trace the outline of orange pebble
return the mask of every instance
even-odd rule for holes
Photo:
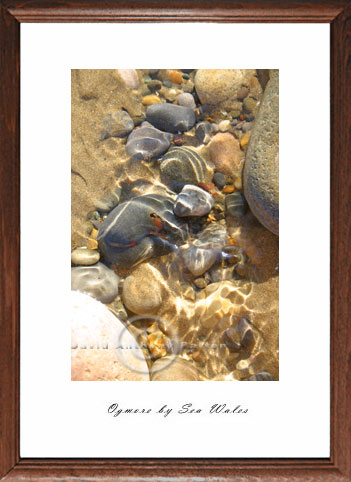
[[[235,190],[235,186],[233,185],[228,185],[223,188],[222,193],[226,193],[225,194],[229,193],[233,193]]]
[[[241,139],[240,142],[240,146],[243,148],[245,148],[247,145],[249,141],[250,135],[249,137],[249,133],[245,133]]]
[[[171,82],[178,84],[182,84],[183,80],[182,74],[180,72],[172,70],[172,71],[169,72],[169,78]]]
[[[98,249],[98,241],[96,239],[90,238],[88,239],[87,248],[90,249],[94,250]]]

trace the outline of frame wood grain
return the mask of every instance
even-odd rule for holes
[[[0,218],[1,222],[0,317],[0,479],[6,481],[53,481],[102,480],[106,482],[168,478],[174,480],[212,479],[221,482],[232,480],[240,482],[257,481],[351,481],[351,327],[349,309],[351,294],[351,82],[351,1],[272,1],[188,0],[170,1],[148,0],[120,1],[116,0],[55,1],[1,0],[0,28],[0,68],[1,76],[0,109],[1,126],[0,131]],[[138,22],[178,22],[330,22],[331,32],[331,456],[327,459],[87,459],[21,459],[19,454],[19,298],[20,248],[19,228],[20,210],[19,105],[20,22]]]

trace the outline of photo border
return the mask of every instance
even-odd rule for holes
[[[196,477],[246,481],[255,480],[320,480],[351,481],[351,379],[351,326],[348,307],[351,291],[351,257],[349,253],[351,242],[351,163],[349,159],[351,151],[351,70],[348,65],[351,54],[351,6],[349,1],[275,1],[270,3],[246,0],[245,5],[228,0],[206,1],[168,1],[166,7],[161,0],[104,1],[102,6],[97,0],[58,2],[53,7],[50,1],[1,0],[0,29],[0,70],[1,74],[0,109],[1,124],[0,135],[1,156],[0,195],[1,216],[0,349],[0,480],[69,480],[85,478],[107,481],[133,479],[134,481],[165,477],[175,480],[184,480]],[[20,23],[25,22],[199,22],[254,23],[259,22],[330,23],[331,91],[331,333],[331,452],[330,458],[298,459],[67,459],[19,458],[19,382],[20,242],[20,72]],[[308,375],[313,380],[313,371]]]

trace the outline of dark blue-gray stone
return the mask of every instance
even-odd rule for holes
[[[137,160],[150,160],[164,154],[170,146],[171,138],[171,134],[163,132],[155,128],[148,122],[143,122],[140,128],[136,129],[129,135],[126,146],[127,153]]]
[[[121,204],[111,211],[101,225],[98,234],[99,247],[106,262],[124,268],[129,268],[147,259],[163,255],[177,249],[177,243],[183,244],[187,237],[188,232],[186,224],[174,216],[173,211],[174,198],[154,193],[133,198]]]
[[[208,143],[211,139],[211,135],[212,129],[211,123],[207,121],[203,121],[201,122],[200,122],[196,125],[195,134],[198,139],[201,143],[208,144]]]
[[[225,176],[221,173],[220,172],[216,172],[213,177],[213,181],[217,188],[218,187],[221,191],[227,183],[226,180]]]
[[[188,131],[195,125],[195,112],[190,108],[167,103],[162,104],[155,104],[148,107],[146,113],[147,122],[148,121],[157,128],[167,132],[175,133]]]

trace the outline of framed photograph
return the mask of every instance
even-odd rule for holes
[[[0,480],[145,480],[162,477],[178,480],[206,479],[241,480],[351,480],[350,451],[350,319],[347,308],[350,279],[350,119],[349,58],[350,48],[350,8],[347,2],[245,2],[245,6],[230,2],[133,3],[97,2],[61,4],[1,1],[1,91],[0,95],[1,127],[1,351]]]

